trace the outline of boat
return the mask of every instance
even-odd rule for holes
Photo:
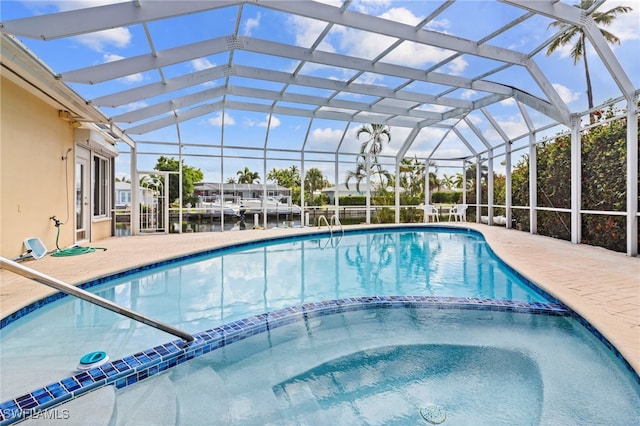
[[[239,205],[235,204],[230,201],[225,201],[223,204],[218,197],[207,200],[202,196],[196,207],[200,209],[204,210],[204,212],[209,213],[215,216],[220,216],[221,211],[226,216],[239,216]]]
[[[289,214],[300,215],[302,212],[302,208],[297,205],[289,203],[287,199],[272,197],[267,197],[266,199],[262,198],[258,198],[240,199],[238,208],[240,209],[244,208],[246,214],[262,213],[266,206],[267,215],[285,215]]]

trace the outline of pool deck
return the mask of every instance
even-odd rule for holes
[[[640,258],[585,245],[575,245],[564,241],[503,228],[472,223],[454,224],[443,222],[448,226],[464,226],[481,232],[497,255],[528,279],[564,303],[585,318],[616,347],[638,374],[640,374]],[[42,259],[25,261],[21,264],[66,282],[75,284],[158,261],[242,242],[269,239],[274,237],[319,232],[318,227],[300,228],[157,235],[109,238],[89,245],[108,249],[78,256],[66,257],[46,256]],[[4,317],[56,291],[4,270],[0,270],[0,313]],[[367,226],[344,226],[348,230]]]

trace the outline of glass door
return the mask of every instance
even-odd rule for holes
[[[90,199],[90,152],[82,147],[76,146],[75,174],[75,243],[89,241],[90,237],[90,223],[91,218]]]

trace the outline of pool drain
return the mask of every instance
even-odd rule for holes
[[[428,405],[420,408],[420,414],[428,423],[433,424],[439,424],[443,423],[446,419],[446,411],[441,407],[437,405]]]

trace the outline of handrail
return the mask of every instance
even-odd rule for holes
[[[324,215],[320,215],[318,218],[318,228],[320,228],[322,220],[324,220],[325,224],[326,224],[330,231],[330,235],[331,237],[333,236],[333,232],[332,227]]]
[[[344,236],[344,230],[342,225],[337,215],[333,215],[330,221],[331,225],[335,224],[335,225],[339,226],[342,233],[342,236]]]
[[[67,294],[71,295],[119,314],[140,322],[178,337],[189,342],[196,340],[192,335],[188,333],[121,306],[101,297],[52,277],[30,268],[24,266],[0,256],[0,266],[7,270],[53,288]]]
[[[324,215],[320,215],[317,219],[318,225],[318,229],[321,225],[321,223],[323,220],[328,227],[330,231],[330,237],[324,247],[319,248],[324,249],[330,242],[332,247],[336,247],[340,243],[341,239],[344,235],[344,230],[341,223],[339,219],[336,215],[333,215],[329,222]],[[340,227],[342,235],[338,237],[338,242],[334,246],[333,231],[333,224]]]

